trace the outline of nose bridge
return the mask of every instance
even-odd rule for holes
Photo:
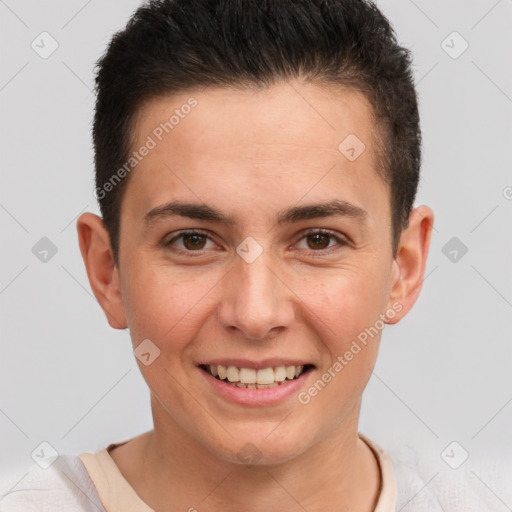
[[[248,262],[241,257],[234,263],[234,267],[228,275],[229,281],[227,292],[223,297],[221,320],[226,328],[235,328],[243,333],[244,337],[254,339],[260,339],[266,337],[271,331],[288,326],[293,319],[293,309],[287,289],[279,276],[279,271],[270,250],[264,250],[255,260]]]
[[[242,285],[241,296],[248,304],[257,305],[266,305],[268,310],[272,310],[272,303],[276,298],[274,291],[277,278],[271,266],[270,257],[261,255],[254,261],[250,263],[244,262],[240,262],[238,276]]]

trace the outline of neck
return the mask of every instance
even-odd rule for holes
[[[238,464],[221,458],[200,444],[154,404],[153,410],[155,429],[120,447],[125,448],[124,453],[117,449],[111,455],[125,477],[143,501],[156,511],[173,509],[180,510],[240,511],[254,512],[264,510],[268,512],[319,510],[326,512],[357,510],[363,512],[373,512],[379,494],[380,478],[378,464],[372,451],[357,435],[357,425],[360,403],[355,418],[349,418],[328,436],[295,457],[277,464],[255,465]]]

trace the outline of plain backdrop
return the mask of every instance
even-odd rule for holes
[[[94,106],[93,67],[114,32],[122,28],[140,1],[61,0],[47,1],[0,0],[0,57],[1,153],[0,222],[1,244],[0,289],[1,340],[0,353],[0,474],[19,472],[32,463],[31,453],[45,440],[60,453],[94,452],[113,442],[122,441],[152,428],[148,390],[141,377],[132,352],[128,331],[112,331],[92,294],[78,248],[75,221],[81,211],[99,212],[93,194],[93,157],[90,131]],[[395,27],[400,43],[412,50],[424,137],[422,179],[416,204],[429,204],[437,214],[422,295],[411,313],[398,325],[385,328],[377,364],[365,394],[359,429],[386,449],[402,443],[446,466],[441,454],[453,440],[469,454],[468,464],[509,453],[512,446],[512,339],[512,67],[512,0],[383,0],[377,3]],[[50,247],[46,262],[39,260],[38,246]],[[45,59],[40,55],[57,44],[57,49]]]

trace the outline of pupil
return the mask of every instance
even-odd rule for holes
[[[201,249],[204,245],[204,235],[196,234],[188,234],[184,235],[184,245],[189,249]]]
[[[310,240],[313,239],[313,244],[309,244],[310,248],[317,249],[322,249],[327,247],[328,243],[329,235],[318,233],[317,234],[313,234],[308,237]],[[323,240],[326,243],[322,243],[322,238]]]

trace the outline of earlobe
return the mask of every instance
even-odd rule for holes
[[[388,304],[390,308],[400,303],[400,311],[386,322],[390,324],[396,323],[408,313],[416,301],[421,291],[430,243],[434,219],[433,211],[428,206],[421,206],[414,209],[411,213],[408,227],[402,232],[399,245],[393,264],[392,286]]]
[[[77,229],[80,249],[92,290],[104,312],[111,327],[117,329],[125,329],[127,325],[121,293],[118,269],[115,265],[108,233],[101,218],[91,213],[84,213],[77,219]]]

